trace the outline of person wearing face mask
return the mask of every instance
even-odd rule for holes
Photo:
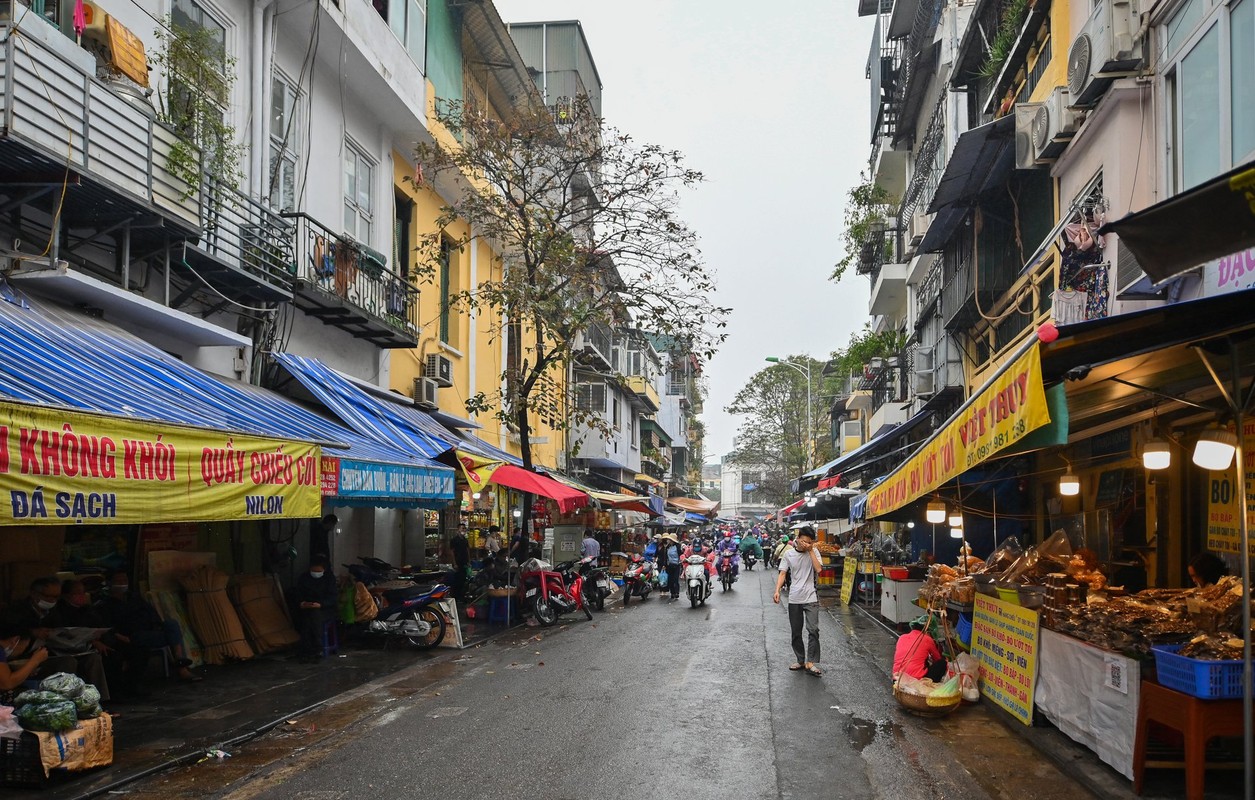
[[[104,593],[95,607],[107,627],[112,629],[106,640],[113,642],[123,654],[126,663],[127,683],[140,687],[151,651],[170,646],[176,664],[178,677],[182,680],[192,682],[204,679],[190,670],[192,663],[187,657],[183,632],[177,620],[163,620],[155,608],[137,593],[130,592],[130,583],[126,571],[115,570],[106,574]]]
[[[325,623],[333,618],[337,597],[337,584],[325,557],[315,555],[310,562],[309,570],[297,579],[293,592],[293,599],[299,610],[299,630],[300,634],[299,655],[308,659],[318,659],[322,653],[322,636]]]
[[[10,662],[29,658],[49,640],[57,628],[69,627],[58,612],[62,591],[61,581],[55,577],[44,577],[33,580],[27,601],[15,605],[3,621],[31,634],[25,646],[9,658]],[[72,672],[97,688],[105,702],[111,697],[101,654],[92,648],[85,651],[70,653],[54,653],[55,658],[48,658],[37,668],[34,677],[41,678],[59,671]]]
[[[8,705],[26,680],[30,679],[48,659],[47,649],[41,647],[34,649],[28,658],[18,665],[9,661],[10,657],[27,647],[26,633],[23,629],[11,623],[0,623],[0,702]]]

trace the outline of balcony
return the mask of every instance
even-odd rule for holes
[[[199,240],[187,246],[186,259],[203,278],[228,297],[255,302],[276,302],[292,300],[293,294],[292,256],[294,224],[214,177],[206,175],[202,191],[202,233]]]
[[[873,316],[896,316],[904,314],[906,306],[906,281],[909,264],[884,264],[876,275],[872,287],[869,305],[869,313]]]
[[[598,323],[594,323],[581,333],[578,339],[576,350],[587,358],[601,362],[599,366],[609,370],[614,368],[612,361],[612,343],[613,339],[610,329],[605,325]]]
[[[916,321],[917,327],[927,321],[934,306],[941,294],[943,267],[943,261],[938,257],[933,262],[928,272],[916,289]]]
[[[651,413],[656,412],[661,408],[661,402],[657,390],[645,376],[636,375],[626,377],[625,383],[629,391],[634,395],[633,402],[639,405],[642,409]]]
[[[292,225],[294,237],[292,271],[294,276],[293,303],[304,312],[382,348],[411,348],[417,346],[419,327],[416,290],[406,278],[388,269],[386,257],[358,243],[340,236],[305,213],[285,213],[280,216]]]
[[[126,228],[137,253],[197,235],[200,217],[200,191],[174,175],[165,166],[176,135],[155,120],[154,108],[136,90],[115,89],[96,78],[96,58],[32,12],[24,17],[20,32],[9,23],[0,23],[0,111],[3,115],[3,129],[0,133],[0,193],[10,210],[26,205],[39,211],[33,215],[18,214],[20,227],[42,225],[47,238],[47,222],[38,222],[58,203],[64,227],[95,241]],[[32,227],[23,231],[28,238],[36,235]]]

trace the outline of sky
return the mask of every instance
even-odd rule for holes
[[[703,256],[719,277],[716,305],[732,307],[726,343],[703,371],[709,392],[701,418],[706,426],[705,457],[708,464],[729,451],[741,420],[723,410],[768,357],[809,355],[820,360],[843,346],[868,318],[869,281],[852,273],[835,285],[827,278],[841,254],[840,237],[845,196],[866,166],[869,153],[869,85],[864,73],[872,28],[871,18],[858,18],[853,0],[787,0],[778,4],[737,0],[638,0],[629,4],[600,0],[494,0],[506,23],[580,19],[603,85],[603,116],[608,124],[644,141],[683,151],[690,167],[704,172],[707,181],[695,192],[683,197],[680,214],[700,235]],[[815,416],[821,415],[822,401],[815,399]]]

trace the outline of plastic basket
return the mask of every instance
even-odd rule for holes
[[[1201,699],[1228,699],[1241,697],[1243,693],[1243,662],[1239,660],[1200,660],[1179,655],[1180,645],[1158,645],[1152,647],[1158,680],[1161,685]]]
[[[965,647],[970,647],[972,631],[972,622],[969,615],[960,612],[955,630],[956,636]]]
[[[882,567],[882,572],[885,577],[891,580],[902,581],[908,579],[909,572],[907,568],[903,567]]]
[[[36,788],[43,787],[46,781],[40,757],[38,738],[31,733],[23,733],[18,739],[0,738],[0,786],[9,787],[27,787]]]

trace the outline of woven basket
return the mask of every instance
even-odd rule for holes
[[[961,702],[961,695],[953,698],[933,698],[930,703],[930,698],[902,691],[895,685],[894,690],[895,699],[908,711],[921,716],[940,717],[947,715],[957,708]]]
[[[487,595],[492,598],[496,598],[509,597],[515,594],[516,590],[514,587],[496,587],[487,589]]]

